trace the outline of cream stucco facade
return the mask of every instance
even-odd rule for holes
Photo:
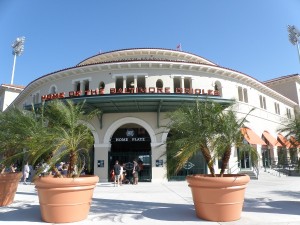
[[[274,88],[238,71],[222,67],[197,55],[180,51],[163,49],[142,48],[144,49],[124,49],[95,55],[81,62],[76,66],[51,73],[43,76],[31,82],[15,100],[13,104],[22,107],[33,104],[39,104],[43,101],[58,98],[68,98],[78,101],[85,100],[89,106],[99,108],[103,113],[101,118],[95,118],[88,124],[95,138],[94,151],[94,173],[100,177],[100,181],[109,181],[109,172],[114,156],[110,153],[121,150],[115,150],[113,139],[115,133],[121,128],[125,130],[132,129],[136,132],[141,129],[145,130],[145,138],[140,140],[149,140],[145,145],[150,156],[149,169],[149,178],[152,182],[167,180],[166,157],[166,142],[168,131],[163,128],[168,121],[166,112],[194,101],[198,98],[208,97],[215,101],[225,102],[236,98],[237,102],[235,106],[238,116],[244,117],[252,108],[256,108],[248,117],[247,127],[263,139],[263,133],[267,132],[276,139],[278,134],[277,129],[285,122],[294,117],[294,111],[299,108],[298,93],[296,97],[285,93],[286,86],[282,90]],[[267,144],[249,143],[255,145],[260,156],[262,158],[265,151],[270,151],[269,156],[278,161],[277,149],[276,145]],[[234,146],[229,169],[234,169],[239,156]],[[299,75],[294,80],[295,90],[299,90]],[[136,144],[132,142],[126,151],[130,152]],[[139,147],[144,146],[140,143]]]

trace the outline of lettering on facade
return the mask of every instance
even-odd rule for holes
[[[148,87],[150,88],[142,88],[139,87],[135,88],[123,88],[125,89],[119,88],[110,88],[110,90],[109,94],[111,95],[120,94],[156,94],[154,93],[161,94],[168,94],[172,93],[170,87],[162,88]],[[44,101],[56,99],[62,99],[67,97],[72,98],[76,97],[89,96],[105,95],[105,90],[103,89],[94,89],[96,90],[76,91],[69,91],[68,96],[66,96],[65,92],[50,94],[45,95],[41,96],[42,101]],[[220,94],[218,90],[213,90],[186,88],[176,88],[174,91],[175,94],[186,94],[203,95],[220,96]]]
[[[143,142],[147,141],[145,137],[134,137],[130,138],[132,137],[128,137],[124,138],[123,137],[119,138],[113,138],[112,141],[117,142]]]

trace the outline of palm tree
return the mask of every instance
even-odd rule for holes
[[[72,177],[79,176],[86,163],[89,158],[89,152],[91,149],[94,142],[93,136],[89,128],[84,123],[88,120],[93,118],[99,111],[95,110],[88,112],[84,110],[84,103],[75,104],[70,100],[64,101],[66,102],[56,100],[44,105],[39,115],[42,118],[43,124],[40,128],[40,133],[33,135],[28,145],[30,149],[29,152],[29,157],[33,163],[40,162],[43,158],[50,168],[55,169],[55,164],[66,159],[69,165],[68,168],[67,177]],[[37,172],[39,173],[44,169],[42,168]],[[61,176],[59,172],[57,176]]]
[[[36,118],[35,114],[30,111],[21,110],[15,107],[12,107],[5,111],[0,113],[0,128],[1,126],[0,135],[0,163],[2,166],[1,172],[3,173],[7,167],[18,162],[21,164],[26,154],[27,143],[31,138],[32,134],[38,132],[40,126],[39,122]]]
[[[228,165],[231,153],[231,148],[233,145],[241,147],[243,138],[240,129],[246,121],[246,117],[240,120],[238,120],[232,108],[224,109],[225,107],[218,103],[215,103],[207,100],[202,102],[197,101],[194,106],[180,108],[169,115],[171,122],[168,127],[171,134],[167,141],[168,163],[169,169],[171,173],[176,172],[181,169],[190,158],[200,151],[202,154],[208,166],[211,176],[217,176],[214,167],[215,159],[221,157],[222,161],[220,176],[223,176]]]
[[[296,142],[300,143],[300,115],[298,112],[293,119],[288,121],[288,122],[280,127],[277,131],[287,134],[284,136],[289,137],[293,136],[295,140],[294,141],[295,142]],[[293,141],[292,139],[291,142],[293,142]]]
[[[23,160],[24,156],[33,165],[40,164],[43,162],[49,165],[49,168],[55,169],[55,165],[62,160],[68,160],[69,165],[68,170],[67,177],[79,176],[81,171],[87,162],[88,166],[89,153],[94,141],[90,129],[83,123],[95,116],[99,112],[95,110],[88,112],[84,110],[84,103],[74,104],[70,99],[65,102],[61,101],[53,101],[43,105],[39,108],[32,107],[32,110],[22,110],[17,108],[13,108],[5,112],[0,114],[0,124],[1,128],[0,135],[0,164],[8,166],[18,160]],[[39,175],[45,169],[41,166],[36,174]]]
[[[284,133],[286,138],[288,138],[292,145],[296,148],[299,146],[300,140],[300,114],[298,113],[296,113],[294,118],[290,120],[286,123],[281,126],[277,131],[281,133]],[[300,171],[300,162],[298,158],[294,161],[297,161],[297,170]]]

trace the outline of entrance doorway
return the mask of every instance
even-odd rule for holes
[[[270,150],[271,149],[266,148],[262,148],[262,163],[264,168],[270,168],[271,163]]]
[[[151,182],[152,177],[152,173],[151,144],[150,146],[151,141],[150,137],[147,131],[143,128],[137,125],[133,124],[126,124],[118,129],[113,135],[111,139],[111,150],[109,153],[109,174],[117,159],[122,166],[123,163],[124,171],[124,182],[128,183],[132,182],[133,159],[138,162],[140,168],[139,177],[139,181],[144,182]]]
[[[241,151],[238,147],[237,151],[238,155],[239,165],[240,169],[251,169],[252,167],[251,157],[250,152],[245,150],[243,151]]]

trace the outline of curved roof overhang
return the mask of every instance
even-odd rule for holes
[[[210,100],[208,101],[216,102],[222,105],[226,108],[235,101],[231,99],[224,99],[218,96],[203,95],[185,94],[148,94],[114,94],[106,95],[84,96],[68,98],[61,99],[64,100],[71,99],[75,103],[85,102],[84,106],[87,111],[91,111],[97,109],[101,112],[99,120],[100,120],[100,128],[102,128],[102,115],[108,113],[130,113],[155,112],[157,115],[157,126],[160,127],[160,113],[165,112],[170,112],[175,110],[181,107],[186,107],[195,105],[196,100],[200,102]],[[31,109],[32,105],[29,105],[24,108]],[[42,104],[39,104],[34,107],[38,107]]]
[[[131,58],[134,59],[139,59],[139,60],[143,57],[147,56],[148,59],[162,59],[162,60],[170,58],[180,61],[192,62],[209,64],[216,65],[216,64],[204,58],[194,54],[186,52],[176,50],[159,48],[132,48],[130,49],[124,49],[106,52],[95,55],[84,60],[76,65],[78,66],[90,64],[101,63],[106,62],[113,61],[117,59],[119,60]]]
[[[119,94],[121,95],[115,94],[113,95],[91,96],[84,96],[77,98],[71,98],[75,103],[80,102],[84,100],[86,105],[91,108],[95,109],[96,108],[100,110],[104,113],[144,112],[166,112],[173,111],[183,106],[189,106],[194,105],[196,101],[203,101],[208,100],[219,103],[226,106],[234,102],[230,99],[223,99],[218,96],[199,95],[183,94]]]
[[[159,60],[127,60],[123,61],[115,61],[103,63],[97,63],[95,64],[78,66],[65,69],[45,75],[31,82],[21,93],[15,100],[13,103],[14,105],[18,105],[27,95],[34,91],[42,85],[51,82],[56,82],[57,80],[66,78],[81,74],[85,74],[106,71],[108,77],[110,73],[112,77],[114,73],[118,73],[118,71],[123,71],[127,69],[169,69],[181,71],[202,72],[219,76],[223,77],[227,80],[229,78],[237,82],[242,83],[250,87],[255,88],[263,93],[272,97],[292,107],[297,105],[297,103],[280,94],[272,89],[268,87],[259,81],[247,75],[237,71],[230,69],[214,65],[199,63],[183,62]]]

